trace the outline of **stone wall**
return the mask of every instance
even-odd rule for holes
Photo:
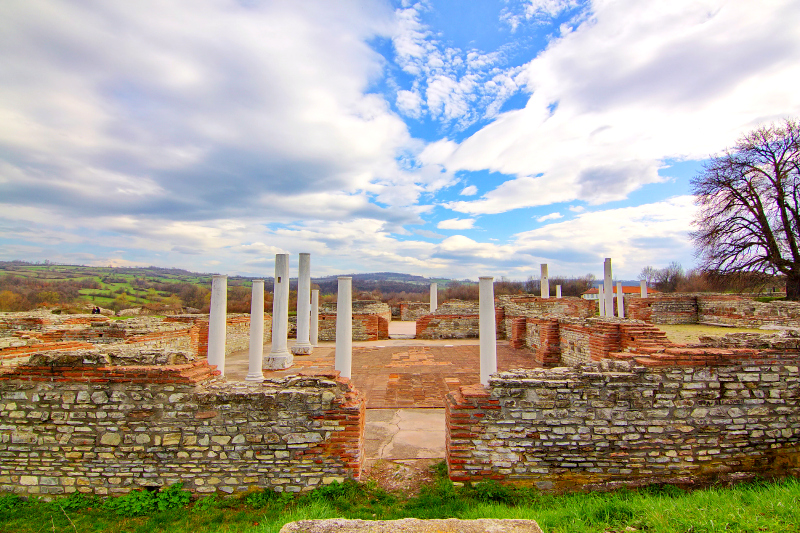
[[[352,320],[352,340],[357,341],[384,340],[389,338],[388,326],[391,319],[391,308],[383,302],[368,300],[362,301],[353,301]],[[321,305],[318,317],[318,341],[336,341],[336,303]]]
[[[456,482],[492,479],[556,491],[597,490],[661,483],[687,485],[764,476],[800,475],[800,356],[797,351],[709,350],[702,354],[671,347],[674,352],[661,359],[618,354],[627,360],[608,359],[581,367],[502,372],[491,378],[489,387],[463,387],[446,398],[447,456],[450,478]]]
[[[400,309],[399,320],[404,321],[416,321],[421,317],[430,314],[430,303],[420,302],[403,302],[399,305]]]
[[[696,294],[680,294],[658,295],[644,299],[640,298],[626,298],[626,316],[656,324],[681,324],[704,323],[723,324],[741,327],[779,326],[800,328],[800,303],[781,301],[762,303],[740,295],[700,293]]]
[[[579,318],[589,318],[598,314],[598,302],[574,297],[554,298],[544,298],[527,295],[504,295],[497,297],[496,305],[504,310],[504,317],[537,317],[558,315],[559,316],[569,316]]]
[[[440,304],[434,313],[418,317],[416,321],[416,339],[446,339],[479,338],[479,301],[448,300]]]
[[[65,494],[79,492],[106,495],[182,482],[186,488],[199,493],[234,493],[257,487],[296,492],[336,480],[359,477],[363,450],[364,398],[336,373],[292,376],[258,384],[221,382],[204,360],[165,366],[111,366],[107,357],[95,350],[35,356],[29,363],[0,373],[0,490],[25,494]]]

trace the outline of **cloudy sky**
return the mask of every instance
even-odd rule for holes
[[[617,277],[635,278],[644,265],[695,264],[689,234],[694,210],[689,181],[705,159],[733,144],[740,135],[760,125],[800,115],[800,4],[795,0],[469,0],[384,1],[194,0],[5,0],[0,3],[0,258],[102,265],[154,265],[251,276],[270,276],[276,253],[311,253],[313,276],[390,270],[434,277],[471,278],[486,274],[524,280],[548,262],[551,275],[601,275],[603,258],[611,256]]]

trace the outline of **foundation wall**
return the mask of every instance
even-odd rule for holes
[[[399,320],[404,321],[416,321],[421,317],[430,314],[430,304],[423,302],[404,302],[400,304]]]
[[[206,361],[183,365],[140,367],[110,367],[82,365],[83,355],[68,363],[61,361],[22,366],[0,375],[0,490],[25,494],[57,495],[77,492],[105,495],[180,482],[196,493],[234,493],[260,486],[293,493],[344,478],[359,478],[362,458],[364,418],[364,398],[337,374],[288,377],[259,384],[218,382]]]
[[[659,483],[689,485],[764,476],[800,475],[800,384],[798,374],[800,358],[797,353],[738,353],[739,361],[731,354],[704,358],[702,366],[675,363],[693,360],[691,355],[675,356],[667,366],[643,366],[631,361],[606,360],[577,368],[540,369],[516,373],[503,372],[492,378],[489,387],[464,387],[446,397],[447,438],[447,461],[452,481],[495,480],[533,486],[549,491],[600,490]]]
[[[646,299],[630,298],[626,300],[626,316],[656,324],[679,324],[706,323],[723,324],[740,327],[782,326],[800,328],[800,303],[780,301],[764,303],[737,295],[700,293],[693,294],[657,295]]]
[[[354,301],[352,316],[352,340],[357,341],[384,340],[389,338],[388,328],[391,321],[391,308],[385,303],[373,301]],[[329,304],[320,308],[318,319],[318,340],[323,341],[336,341],[336,304]]]

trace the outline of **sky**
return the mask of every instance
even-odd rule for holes
[[[287,253],[295,276],[298,252],[310,252],[313,276],[388,271],[439,278],[538,277],[540,263],[548,263],[550,276],[602,275],[603,258],[611,257],[615,277],[635,279],[645,265],[661,268],[676,260],[688,269],[696,265],[690,234],[695,211],[690,181],[708,158],[720,153],[753,128],[800,116],[800,4],[795,0],[428,0],[424,1],[270,0],[5,0],[0,3],[0,260],[44,261],[101,266],[160,266],[244,276],[271,277],[276,253]]]

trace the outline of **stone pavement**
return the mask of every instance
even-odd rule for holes
[[[367,398],[365,437],[365,473],[368,478],[372,472],[386,471],[385,465],[390,464],[395,476],[414,478],[445,457],[445,420],[443,399],[448,392],[479,382],[479,343],[477,339],[453,340],[418,340],[411,338],[411,327],[405,324],[405,331],[389,330],[393,338],[386,341],[353,342],[352,382]],[[293,368],[279,371],[263,371],[266,378],[293,375],[302,370],[333,370],[335,342],[322,342],[311,355],[295,356]],[[536,367],[531,350],[511,348],[506,341],[497,341],[498,370]],[[233,353],[226,358],[226,377],[232,381],[243,380],[248,373],[248,351]],[[268,354],[270,347],[266,346],[264,352]]]
[[[439,408],[444,406],[443,400],[445,395],[463,385],[479,383],[479,347],[476,340],[458,341],[421,341],[410,339],[353,343],[352,381],[355,387],[365,394],[368,409],[379,408]],[[332,370],[334,363],[334,343],[320,343],[311,355],[294,356],[294,366],[285,370],[263,372],[266,378],[279,377],[295,374],[302,370]],[[498,370],[536,367],[532,352],[526,349],[512,349],[505,340],[497,342]],[[248,355],[246,351],[232,354],[226,358],[226,377],[232,381],[243,380],[247,373]],[[270,347],[265,347],[266,354]]]

